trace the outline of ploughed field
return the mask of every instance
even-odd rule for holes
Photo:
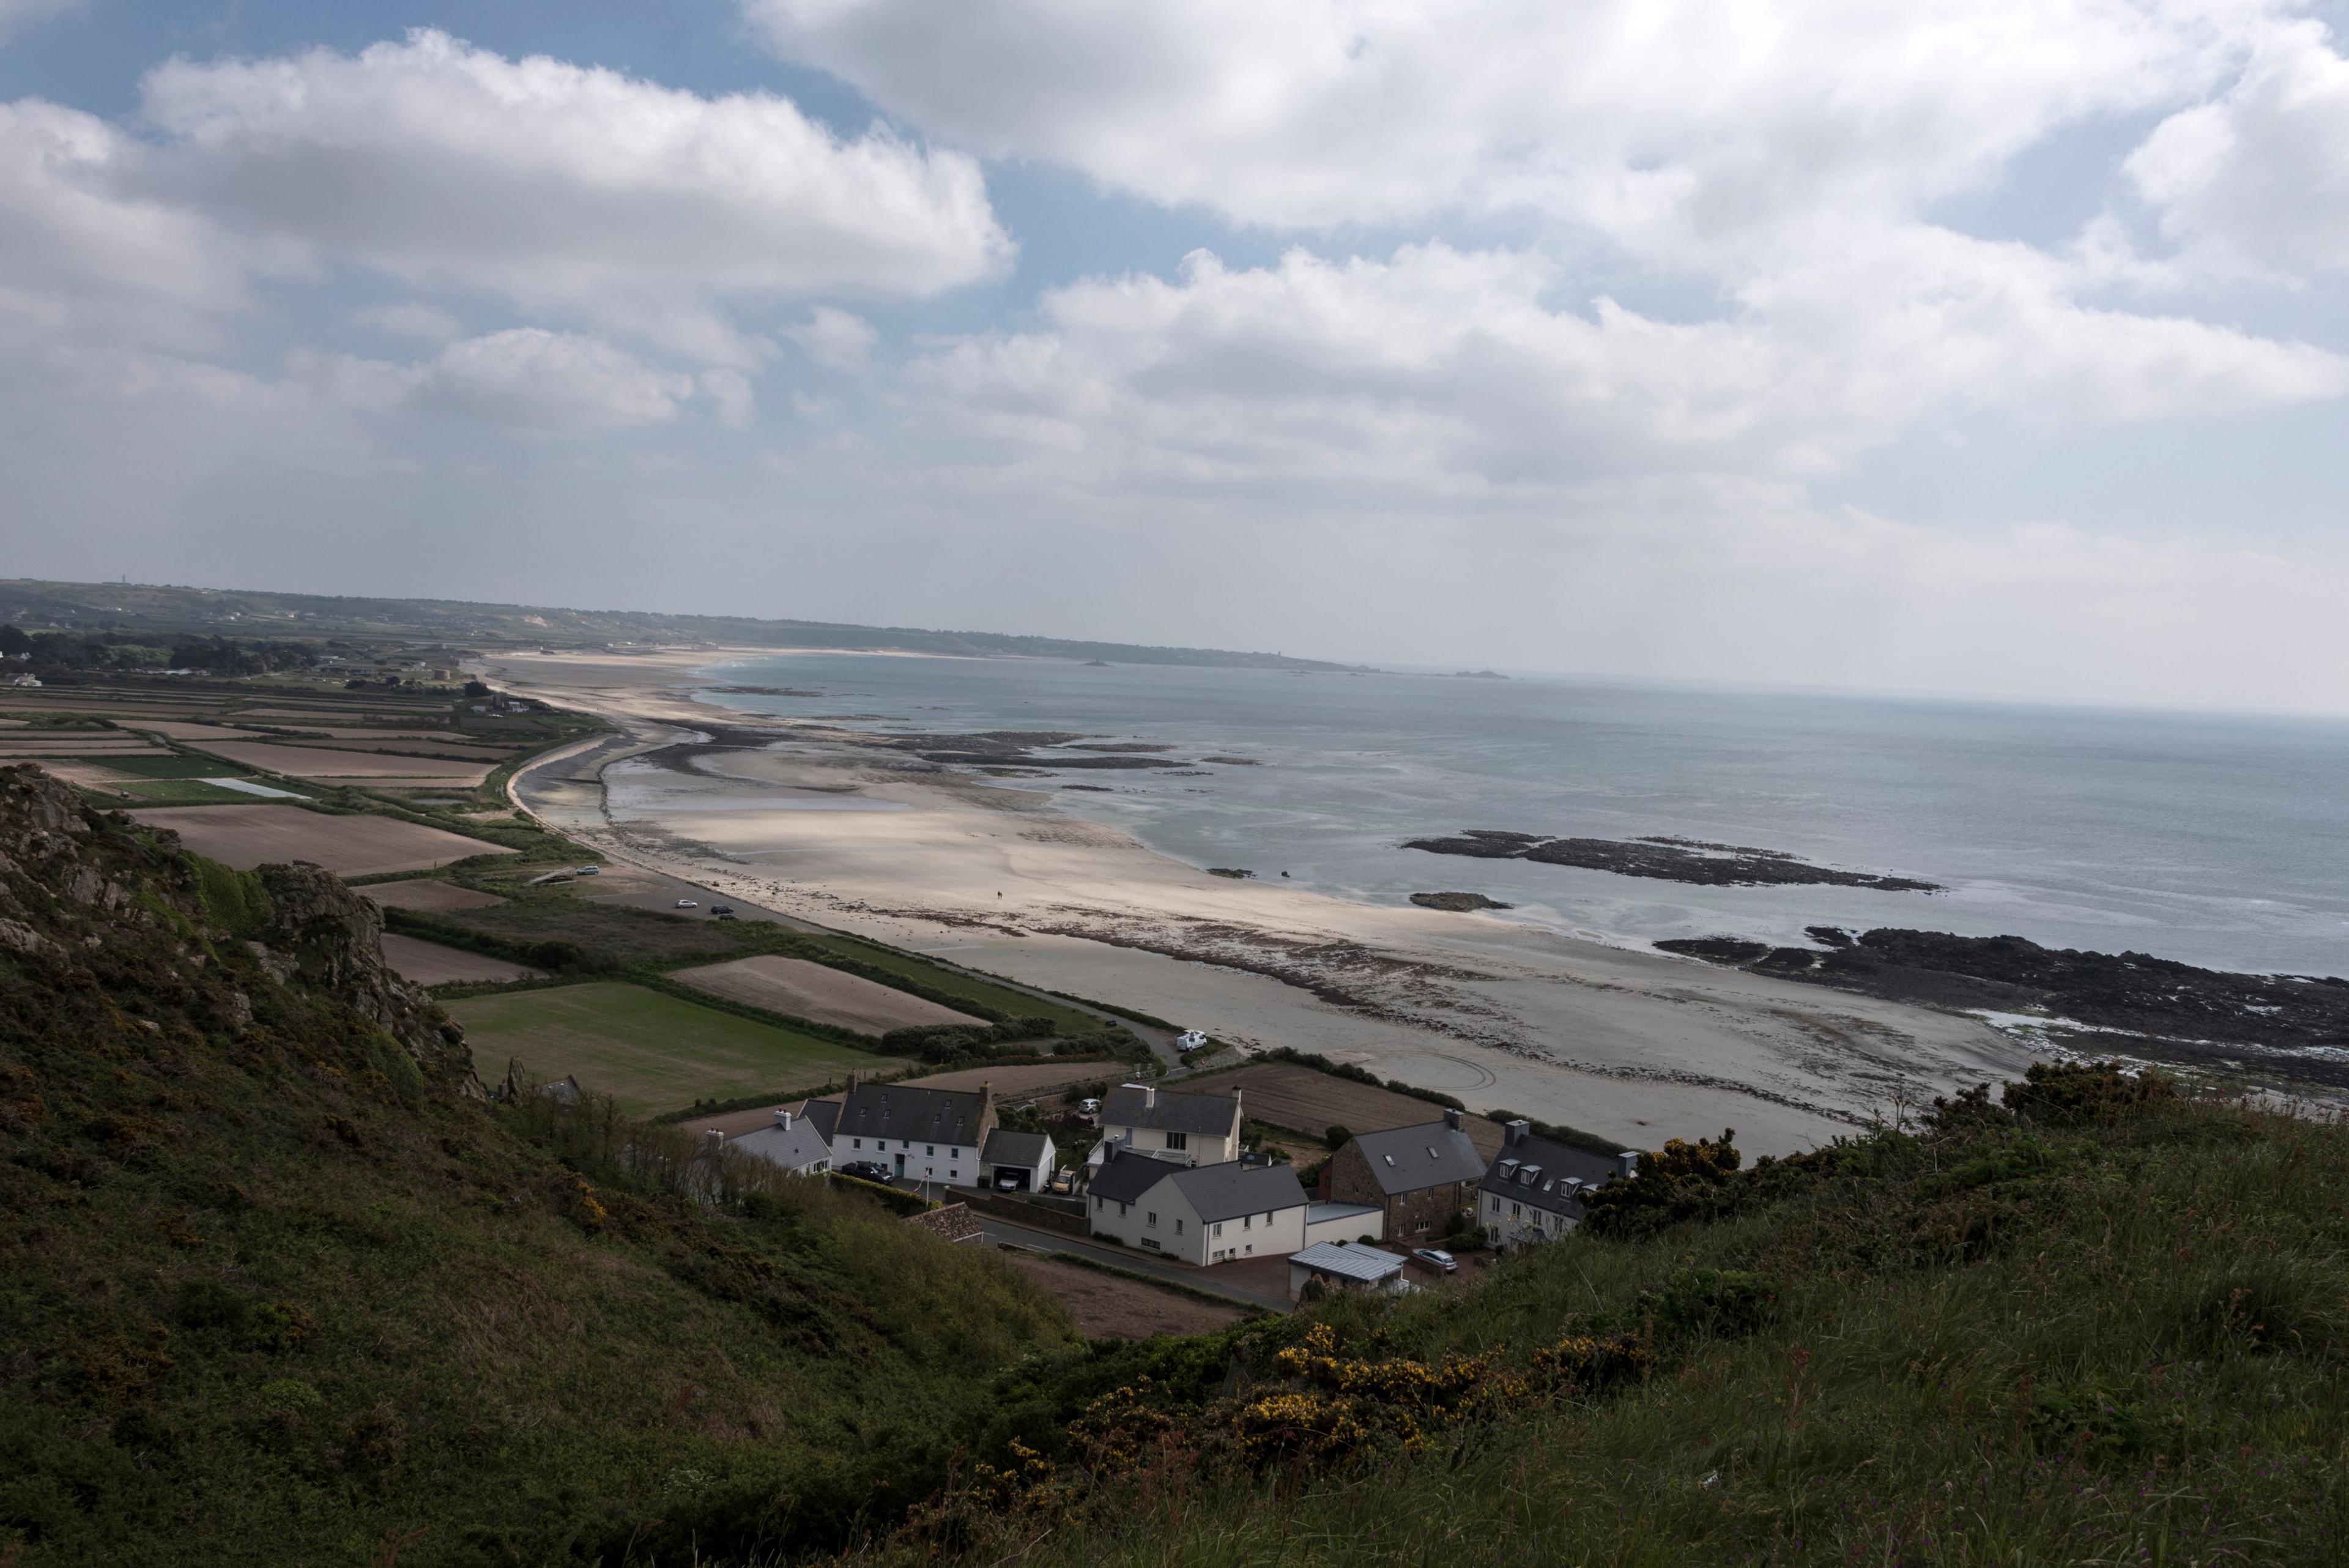
[[[877,1035],[895,1028],[947,1024],[981,1024],[985,1021],[866,979],[805,960],[772,955],[760,955],[719,964],[675,971],[673,978],[713,993],[777,1012]]]
[[[1356,1134],[1440,1121],[1444,1113],[1440,1106],[1383,1088],[1357,1083],[1290,1063],[1258,1063],[1181,1081],[1173,1086],[1186,1092],[1224,1094],[1236,1087],[1243,1089],[1243,1113],[1255,1120],[1319,1137],[1332,1125]],[[1484,1117],[1467,1116],[1464,1126],[1480,1156],[1490,1160],[1501,1147],[1504,1134],[1500,1125]]]
[[[269,863],[308,861],[337,876],[351,877],[432,868],[476,856],[511,854],[512,850],[479,839],[389,817],[368,815],[331,815],[290,805],[189,806],[133,811],[130,815],[144,825],[179,832],[185,847],[241,870]]]
[[[501,896],[432,878],[419,878],[409,880],[369,885],[361,889],[362,895],[377,905],[426,912],[489,908],[506,902]]]
[[[882,1055],[693,1003],[624,981],[595,981],[449,1001],[442,1005],[466,1028],[468,1040],[485,1075],[512,1058],[544,1078],[575,1075],[584,1085],[611,1096],[632,1114],[657,1114],[708,1099],[727,1099],[772,1092],[779,1097],[841,1079],[851,1070],[893,1071],[909,1064],[904,1058]]]
[[[394,971],[409,982],[429,986],[456,982],[507,982],[538,977],[542,971],[512,961],[394,933],[385,933],[381,940],[381,954]]]

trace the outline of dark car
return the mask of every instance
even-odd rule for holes
[[[840,1174],[867,1180],[885,1183],[892,1179],[893,1173],[888,1167],[877,1161],[850,1161],[836,1168]]]
[[[711,907],[709,913],[714,917],[720,918],[731,918],[736,912],[730,905],[716,904]]]

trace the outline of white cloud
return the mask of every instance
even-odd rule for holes
[[[217,315],[244,304],[248,276],[273,263],[269,248],[243,240],[181,204],[140,192],[153,163],[150,149],[92,115],[36,99],[0,105],[0,342],[63,339],[89,343],[133,340],[190,346],[211,340]]]
[[[1760,280],[1731,319],[1692,323],[1661,321],[1600,298],[1582,311],[1550,304],[1559,270],[1534,254],[1406,245],[1389,259],[1330,261],[1294,250],[1276,266],[1236,271],[1199,252],[1174,283],[1148,276],[1088,280],[1046,295],[1040,330],[970,336],[917,362],[913,372],[940,418],[1067,485],[1289,493],[1309,505],[1456,504],[1641,483],[1786,483],[1829,472],[1913,431],[1988,414],[2049,431],[2274,407],[2349,390],[2349,364],[2320,350],[2188,321],[2087,309],[2073,302],[2062,266],[2022,246],[1995,246],[1940,234],[1849,259],[1848,268]]]
[[[2327,29],[2313,20],[2281,29],[2261,47],[2239,79],[2222,96],[2172,115],[2129,157],[2126,170],[2145,200],[2158,208],[2164,234],[2187,247],[2190,260],[2222,272],[2291,276],[2349,268],[2349,63],[2333,48]]]
[[[420,301],[402,301],[363,307],[352,313],[353,322],[386,336],[443,343],[464,335],[464,325],[451,311]]]
[[[1144,0],[1115,6],[1065,0],[941,7],[916,0],[744,0],[746,12],[782,55],[838,74],[910,124],[993,155],[1048,158],[1163,203],[1196,202],[1244,222],[1282,227],[1416,222],[1431,214],[1532,213],[1586,227],[1640,253],[1684,265],[1691,252],[1758,244],[1793,214],[1827,212],[1904,213],[1992,178],[2006,160],[2060,125],[2189,101],[2223,77],[2282,7],[2265,0],[1987,0],[1958,7],[1896,0],[1599,0],[1570,5],[1542,0]]]
[[[670,421],[696,389],[692,376],[659,370],[599,339],[535,328],[516,328],[450,344],[422,373],[411,396],[418,404],[512,428],[548,434],[573,435]]]
[[[19,29],[80,7],[84,0],[0,0],[0,43],[5,43]]]
[[[270,236],[429,287],[490,293],[533,311],[576,314],[712,362],[748,366],[758,357],[728,317],[730,306],[824,292],[869,296],[926,296],[995,275],[1011,254],[975,163],[961,154],[925,151],[878,130],[843,140],[771,95],[701,96],[542,57],[510,60],[429,30],[350,56],[322,49],[286,58],[203,63],[174,58],[145,78],[144,114],[167,136],[156,187],[243,234]]]
[[[876,329],[866,320],[850,312],[826,306],[816,306],[808,322],[783,330],[782,335],[801,347],[812,359],[828,368],[846,371],[864,369],[879,337]]]

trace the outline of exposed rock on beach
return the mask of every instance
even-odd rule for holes
[[[1456,836],[1407,840],[1402,847],[1441,854],[1488,859],[1517,859],[1705,886],[1827,885],[1889,891],[1937,892],[1939,885],[1914,878],[1857,872],[1814,865],[1785,852],[1668,836],[1647,836],[1623,841],[1580,837],[1553,837],[1505,830],[1472,829]]]

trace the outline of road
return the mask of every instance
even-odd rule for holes
[[[1285,1296],[1259,1293],[1220,1281],[1213,1272],[1181,1267],[1122,1249],[1101,1246],[1063,1234],[1026,1227],[983,1214],[978,1216],[984,1239],[990,1244],[1009,1244],[1046,1251],[1088,1258],[1128,1272],[1219,1295],[1241,1304],[1287,1314],[1295,1304]]]
[[[1014,992],[1081,1011],[1108,1025],[1123,1029],[1142,1041],[1167,1071],[1182,1066],[1172,1032],[1122,1018],[1087,1004],[987,971],[971,970],[936,951],[907,949],[932,962]],[[531,776],[540,769],[563,763],[567,776],[583,777],[578,767],[587,763],[599,775],[603,764],[654,749],[620,736],[564,748],[525,763],[510,776],[505,789],[510,804],[551,831],[560,831],[538,817],[526,797]],[[609,900],[672,912],[678,897],[697,897],[703,909],[730,899],[606,846],[605,856],[657,881],[654,888],[613,896]],[[730,898],[740,919],[767,920],[812,934],[849,935],[802,919],[770,909],[739,898]]]

